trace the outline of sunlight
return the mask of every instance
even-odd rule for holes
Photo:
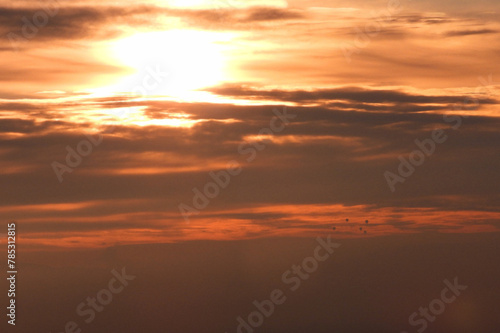
[[[232,37],[231,34],[188,30],[174,30],[170,31],[145,33],[138,34],[119,40],[113,47],[113,55],[122,65],[130,68],[135,72],[131,75],[126,77],[113,87],[114,92],[130,92],[144,96],[166,96],[181,97],[189,96],[191,92],[201,88],[220,84],[226,77],[225,68],[226,58],[224,51]]]

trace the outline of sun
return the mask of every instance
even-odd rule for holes
[[[227,57],[225,52],[232,37],[229,33],[219,33],[194,30],[171,30],[159,32],[141,33],[117,41],[112,48],[113,57],[123,66],[131,68],[133,74],[123,78],[115,88],[125,92],[135,92],[140,91],[149,96],[182,96],[199,89],[221,83],[227,77],[226,68]],[[145,80],[151,81],[155,80],[154,84],[144,84]],[[160,75],[153,75],[152,72],[161,73]],[[149,76],[154,78],[144,79]]]

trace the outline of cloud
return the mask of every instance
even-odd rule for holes
[[[464,36],[477,35],[492,34],[496,34],[500,31],[497,30],[489,29],[482,29],[478,30],[466,30],[450,31],[445,33],[445,36],[450,37],[457,37]]]
[[[262,91],[250,87],[233,85],[216,87],[207,90],[213,93],[224,96],[228,96],[236,98],[260,99],[293,102],[309,102],[332,101],[342,100],[351,102],[368,103],[397,103],[420,104],[446,104],[463,103],[469,96],[457,96],[447,95],[435,96],[411,94],[396,90],[372,89],[366,89],[355,87],[346,87],[330,89],[319,89],[310,91],[300,90],[291,91],[279,90],[266,90]],[[490,98],[480,98],[479,104],[498,104],[497,100]]]
[[[48,17],[46,25],[39,27],[25,28],[31,35],[34,30],[37,36],[32,40],[39,41],[69,39],[81,39],[88,38],[105,39],[115,37],[122,33],[117,25],[121,24],[130,25],[146,25],[149,20],[144,16],[153,12],[154,8],[142,6],[138,6],[130,8],[110,7],[71,7],[66,6],[50,8],[54,15],[44,15]],[[4,36],[10,32],[16,34],[21,37],[25,37],[23,33],[23,26],[26,26],[24,19],[33,24],[33,17],[40,13],[46,13],[38,7],[25,8],[6,7],[0,7],[0,14],[4,19],[0,21],[0,30]]]
[[[39,42],[54,40],[93,39],[95,40],[114,39],[126,33],[127,29],[150,30],[157,30],[163,27],[169,29],[169,20],[177,18],[186,20],[192,25],[206,27],[210,25],[214,27],[218,25],[230,28],[230,24],[248,24],[254,22],[300,19],[305,17],[299,10],[284,9],[269,7],[230,8],[210,9],[185,9],[161,7],[148,5],[137,5],[128,7],[108,6],[64,6],[52,5],[45,11],[38,7],[0,7],[0,33],[6,37],[11,33],[17,34],[17,38],[27,37],[22,31],[26,30],[30,34],[36,34],[32,39]],[[40,27],[32,26],[34,17],[40,13],[47,18],[47,23]],[[4,50],[9,51],[9,38],[4,38],[5,45]],[[32,24],[27,27],[26,20]]]
[[[6,53],[2,60],[0,115],[0,183],[0,219],[16,219],[25,224],[31,241],[46,244],[61,236],[64,244],[99,246],[108,239],[112,244],[122,236],[129,241],[160,242],[198,238],[233,239],[271,235],[311,235],[348,215],[357,220],[373,219],[373,235],[431,230],[469,232],[495,227],[498,216],[498,183],[499,101],[494,95],[476,94],[477,76],[489,75],[498,55],[494,35],[499,29],[493,22],[423,11],[393,17],[348,64],[338,46],[357,37],[356,27],[364,28],[369,10],[309,10],[310,3],[294,1],[288,8],[264,7],[205,9],[159,7],[152,5],[115,6],[107,2],[94,6],[80,2],[65,5],[20,53]],[[91,91],[121,79],[132,71],[107,58],[107,48],[114,38],[139,32],[187,28],[232,31],[235,37],[224,45],[228,83],[206,89],[219,103],[177,101],[109,95],[101,97],[71,91]],[[177,208],[180,202],[192,203],[193,191],[211,181],[210,170],[221,171],[230,160],[238,160],[244,171],[194,220],[191,226],[185,226]],[[393,195],[383,177],[384,171],[397,171],[400,156],[408,157],[418,147],[414,141],[428,139],[435,128],[444,129],[447,139]],[[67,148],[74,149],[90,134],[103,133],[103,140],[60,184],[51,166],[52,162],[66,163]],[[240,147],[252,147],[261,129],[269,126],[275,108],[280,109],[284,103],[296,117],[283,131],[272,136],[252,162]],[[0,33],[21,32],[23,17],[32,18],[39,3],[24,1],[22,7],[0,7]],[[476,97],[480,107],[463,111],[459,130],[443,119],[445,113],[458,113],[453,106],[463,104],[470,97]],[[113,111],[130,107],[135,113],[111,124]],[[164,119],[185,119],[190,126],[151,125]],[[470,36],[471,49],[444,37]],[[463,221],[488,221],[484,224],[470,226]],[[4,37],[1,50],[8,49],[9,41]],[[339,233],[357,235],[350,228]],[[88,202],[83,208],[71,206]]]
[[[284,216],[277,212],[256,214],[250,210],[232,213],[233,209],[258,205],[307,204],[373,205],[375,212],[383,207],[433,207],[437,209],[466,209],[488,212],[498,199],[497,189],[494,185],[499,165],[491,155],[500,139],[497,129],[500,119],[493,117],[468,117],[458,131],[452,130],[440,114],[398,112],[389,106],[386,110],[352,111],[361,104],[392,103],[412,105],[417,102],[423,105],[459,101],[464,97],[446,94],[424,95],[388,89],[371,90],[357,87],[313,91],[295,91],[235,89],[217,91],[231,97],[243,95],[303,102],[343,99],[340,105],[288,107],[298,117],[285,130],[274,137],[250,164],[245,159],[249,156],[238,154],[238,147],[270,123],[275,105],[260,106],[159,101],[133,101],[123,97],[94,99],[82,96],[83,103],[103,112],[118,105],[140,107],[147,118],[156,119],[168,118],[173,110],[199,122],[190,128],[125,124],[115,127],[74,172],[65,174],[63,184],[59,183],[50,165],[54,160],[65,164],[66,146],[75,147],[92,130],[105,131],[107,127],[91,121],[75,124],[71,113],[60,112],[69,106],[56,100],[52,103],[24,102],[11,102],[4,104],[4,112],[33,113],[29,119],[4,118],[0,120],[2,131],[7,137],[0,141],[1,167],[5,170],[18,167],[17,171],[0,176],[5,191],[1,195],[3,206],[22,205],[28,200],[34,204],[85,202],[91,200],[144,200],[139,204],[126,204],[90,206],[81,212],[49,213],[14,211],[2,213],[6,219],[25,217],[25,222],[38,216],[45,223],[64,223],[61,219],[81,223],[78,219],[111,223],[127,216],[113,217],[114,212],[128,212],[128,218],[147,221],[167,220],[171,223],[180,223],[177,204],[192,200],[194,186],[200,188],[209,180],[209,170],[220,170],[227,161],[237,160],[245,169],[211,205],[203,218],[212,221],[225,217],[231,220],[245,220],[263,227],[281,228],[280,219],[299,229],[316,228],[323,223],[305,225],[293,214]],[[430,138],[432,128],[444,128],[449,138],[398,191],[398,196],[392,196],[382,175],[384,171],[398,169],[398,155],[407,155],[417,148],[413,140]],[[462,196],[458,201],[436,200],[436,195],[446,196],[451,193]],[[464,201],[471,196],[476,196],[476,200]],[[52,120],[55,113],[60,119]],[[480,173],[476,165],[482,165]]]
[[[254,22],[255,21],[270,21],[281,20],[298,19],[302,19],[306,17],[302,13],[288,9],[264,8],[259,8],[257,9],[252,9],[244,21]]]

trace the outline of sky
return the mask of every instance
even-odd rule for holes
[[[166,243],[193,240],[238,240],[268,237],[314,237],[319,231],[332,230],[341,238],[423,233],[495,233],[500,228],[499,193],[499,97],[500,20],[498,1],[324,1],[198,0],[174,1],[22,1],[0,5],[0,132],[0,220],[19,222],[23,245],[30,250],[98,248],[130,244]]]
[[[7,273],[6,259],[15,260],[17,271],[1,279],[2,332],[103,333],[171,332],[190,333],[364,333],[498,333],[500,226],[499,190],[500,106],[500,1],[494,0],[147,0],[140,1],[82,0],[0,0],[0,222],[0,269]],[[16,225],[16,259],[8,257],[7,225]],[[16,326],[5,315],[14,298],[16,306]],[[15,274],[15,296],[10,295]]]

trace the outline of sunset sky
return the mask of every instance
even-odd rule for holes
[[[262,0],[80,1],[22,1],[4,2],[0,8],[0,67],[0,148],[1,162],[0,220],[19,222],[20,239],[27,249],[108,247],[116,245],[173,242],[189,240],[238,240],[265,237],[311,237],[334,227],[339,238],[435,232],[452,233],[497,232],[500,227],[499,191],[500,93],[500,18],[498,0],[458,1]],[[212,181],[210,173],[223,171],[231,160],[242,168],[206,207],[185,220],[178,205],[193,205],[194,190]],[[417,148],[415,141],[430,139],[437,128],[447,138],[402,182],[396,182],[392,191],[385,172],[397,175],[402,156],[406,161]],[[62,173],[60,165],[66,165],[67,147],[74,149],[89,136],[96,142],[78,166]],[[261,131],[284,109],[291,117],[282,131],[262,135]],[[240,151],[260,142],[261,149],[253,157]]]
[[[1,333],[34,333],[496,333],[500,332],[499,305],[500,201],[500,0],[241,0],[0,0],[0,257]],[[8,226],[15,223],[15,266],[8,266],[14,241],[7,237]],[[17,325],[7,321],[13,298],[16,305]],[[272,315],[258,307],[263,304],[274,306]],[[437,316],[433,319],[422,314],[423,306]],[[273,300],[277,290],[285,300],[280,304]],[[6,294],[15,279],[16,295]],[[244,327],[260,316],[263,322]]]

